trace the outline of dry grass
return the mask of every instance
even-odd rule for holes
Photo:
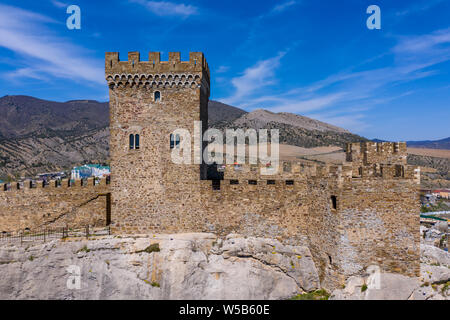
[[[342,148],[335,146],[322,147],[310,148],[306,148],[295,146],[290,145],[280,144],[280,160],[295,160],[301,157],[305,157],[307,158],[321,160],[323,161],[335,159],[335,153],[341,151]]]
[[[408,146],[407,151],[410,154],[425,156],[437,157],[442,158],[446,158],[450,159],[450,150],[442,149],[437,149],[417,148],[409,148]]]

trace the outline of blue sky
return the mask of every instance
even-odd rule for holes
[[[21,94],[59,101],[82,99],[109,100],[104,77],[104,51],[118,51],[122,60],[127,60],[127,51],[140,51],[142,59],[148,56],[148,51],[161,51],[163,60],[167,60],[169,51],[180,51],[183,59],[187,60],[189,51],[204,51],[211,70],[212,82],[211,98],[251,111],[261,107],[276,112],[290,112],[308,116],[340,126],[367,137],[394,140],[438,139],[450,136],[450,0],[371,1],[359,0],[323,1],[312,0],[206,1],[169,0],[165,1],[129,0],[88,1],[78,0],[69,3],[64,0],[18,1],[1,0],[0,9],[0,96]],[[66,7],[76,3],[81,9],[81,30],[69,30],[66,26]],[[370,30],[366,27],[367,7],[374,4],[381,8],[381,30]]]

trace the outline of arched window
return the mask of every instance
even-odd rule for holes
[[[140,135],[138,134],[130,134],[129,137],[129,149],[140,149]]]
[[[180,137],[179,134],[176,134],[175,136],[172,134],[170,134],[170,148],[173,149],[175,147],[179,148],[180,141]]]
[[[134,149],[134,136],[135,135],[131,134],[129,136],[129,149]]]
[[[161,99],[161,93],[158,91],[157,90],[154,94],[154,100],[155,102],[159,102]]]
[[[139,149],[140,141],[140,136],[141,135],[137,134],[135,136],[135,149]]]

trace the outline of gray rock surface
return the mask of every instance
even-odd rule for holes
[[[301,293],[313,291],[320,288],[318,273],[308,247],[285,245],[274,239],[260,238],[246,238],[233,233],[224,238],[219,238],[213,234],[203,233],[167,235],[145,235],[130,237],[110,236],[98,237],[94,239],[74,238],[43,243],[0,243],[0,299],[221,299],[285,299]],[[348,277],[344,288],[333,291],[330,299],[343,299],[366,300],[378,299],[445,300],[450,298],[450,253],[429,245],[421,245],[421,277],[411,278],[399,274],[377,273],[367,270],[367,274],[359,274]]]
[[[447,252],[434,246],[425,244],[421,244],[420,246],[421,254],[421,261],[422,263],[431,264],[438,264],[442,266],[450,267],[450,254]]]
[[[358,275],[349,277],[346,282],[345,288],[334,290],[330,298],[333,300],[435,300],[450,300],[450,254],[447,252],[431,245],[421,244],[421,276],[418,278],[407,277],[399,274],[383,273],[378,273],[377,277],[366,275]]]
[[[48,243],[12,244],[0,244],[0,299],[285,299],[294,295],[319,288],[319,278],[308,248],[303,246],[286,246],[274,239],[252,238],[244,238],[237,235],[230,235],[222,240],[211,234],[199,233],[195,234],[155,235],[127,238],[108,236],[94,240],[79,239],[57,240]],[[79,278],[80,289],[74,288]],[[76,272],[79,267],[80,273],[78,279]]]
[[[408,299],[419,285],[419,279],[407,277],[400,274],[384,273],[379,273],[377,281],[371,284],[369,277],[360,277],[354,276],[348,279],[346,286],[344,289],[335,290],[330,298],[332,300],[404,300]]]

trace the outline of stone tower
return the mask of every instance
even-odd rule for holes
[[[194,144],[194,121],[202,121],[202,132],[207,129],[210,76],[207,63],[202,52],[190,52],[189,61],[180,61],[180,52],[169,52],[169,61],[160,61],[160,52],[149,52],[149,61],[140,61],[139,52],[128,52],[128,61],[120,61],[118,52],[105,54],[105,75],[109,86],[110,104],[110,154],[112,175],[111,188],[112,195],[111,216],[112,232],[129,233],[168,232],[177,230],[182,220],[189,219],[189,214],[183,213],[189,201],[195,201],[200,195],[200,180],[204,178],[204,166],[197,164],[174,164],[171,160],[172,147],[177,147],[176,138],[171,144],[171,133],[176,129],[187,129],[191,135],[191,160],[203,148]]]

